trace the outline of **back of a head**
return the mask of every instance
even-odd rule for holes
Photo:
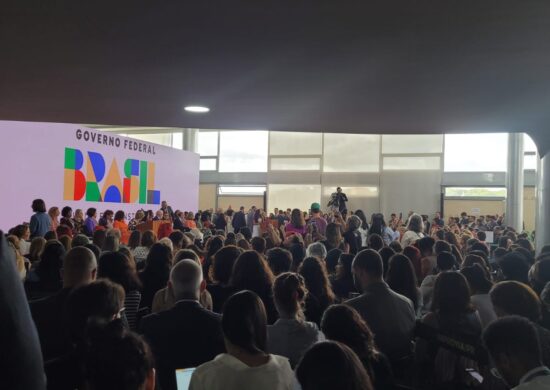
[[[438,242],[437,240],[434,246],[434,251],[436,255],[437,255],[442,252],[451,252],[452,250],[451,246],[448,242],[440,240]]]
[[[434,287],[431,311],[438,313],[443,316],[449,317],[455,320],[460,316],[466,314],[472,310],[470,298],[470,291],[468,283],[465,277],[461,274],[457,272],[444,272],[437,276]]]
[[[104,242],[102,249],[104,251],[118,251],[120,243],[119,238],[118,238],[114,235],[107,235]]]
[[[410,218],[409,217],[409,222],[407,228],[409,230],[418,233],[422,232],[424,227],[423,221],[421,216],[417,214],[412,214]]]
[[[180,249],[175,255],[173,260],[173,264],[175,264],[180,261],[184,259],[191,259],[198,263],[200,263],[200,259],[196,252],[194,250],[190,249]]]
[[[515,252],[508,252],[504,257],[500,259],[498,263],[502,272],[506,280],[513,280],[524,283],[528,283],[528,275],[530,267],[525,258],[521,253]]]
[[[231,281],[231,285],[239,289],[248,289],[260,294],[270,291],[273,283],[273,275],[271,271],[260,254],[254,251],[245,251],[236,259],[234,266]]]
[[[267,318],[265,308],[261,300],[256,293],[246,290],[232,295],[225,303],[223,309],[222,328],[225,338],[232,344],[252,354],[258,353],[266,351],[267,337]]]
[[[163,244],[159,243],[155,243],[151,248],[147,256],[146,261],[145,271],[148,272],[158,273],[162,273],[170,269],[172,262],[172,257],[173,255],[171,249],[167,246]]]
[[[141,289],[141,283],[138,277],[134,266],[130,262],[129,258],[120,252],[108,252],[101,255],[98,264],[98,278],[105,278],[111,280],[112,282],[120,284],[124,289],[126,293]]]
[[[383,274],[383,264],[382,259],[378,252],[372,249],[366,249],[357,253],[353,261],[353,269],[361,270],[363,271],[372,277],[377,278],[382,278]]]
[[[198,298],[200,291],[201,284],[203,281],[202,268],[196,261],[189,259],[183,259],[176,264],[172,269],[170,273],[170,281],[176,301],[187,298],[188,299],[193,299]]]
[[[292,254],[287,250],[279,247],[275,247],[267,251],[267,260],[270,267],[274,275],[278,275],[282,273],[290,271],[292,263]]]
[[[497,316],[512,315],[518,315],[526,318],[534,322],[538,322],[541,316],[541,303],[539,298],[535,292],[527,285],[516,281],[504,281],[494,285],[490,292],[490,297],[496,312]]]
[[[121,286],[106,279],[99,279],[88,284],[77,287],[70,293],[66,306],[66,317],[70,332],[72,337],[75,341],[82,338],[86,331],[89,324],[94,323],[107,323],[113,320],[122,308],[124,303],[125,295],[123,288]]]
[[[95,254],[89,249],[80,245],[68,251],[63,261],[63,281],[65,287],[71,287],[91,281],[93,278],[94,271],[97,270],[97,263]]]
[[[132,249],[134,249],[139,246],[140,246],[141,242],[141,237],[142,235],[140,231],[138,230],[134,230],[130,235],[128,243],[128,247]]]
[[[258,252],[259,253],[264,254],[266,249],[266,240],[262,237],[254,237],[253,239],[252,237],[251,243],[252,249]]]
[[[244,236],[245,240],[250,241],[251,237],[252,239],[252,234],[249,227],[244,226],[246,227],[242,227],[239,229],[239,233],[240,233]]]
[[[296,273],[286,272],[279,275],[275,280],[273,286],[273,296],[279,314],[293,318],[298,314],[302,318],[301,312],[302,306],[307,293],[307,290],[305,286],[305,282],[302,276]]]
[[[541,350],[537,331],[532,322],[525,318],[520,316],[513,315],[497,319],[488,325],[483,334],[483,343],[495,362],[503,358],[509,361],[514,360],[521,363],[526,367],[536,367],[542,365],[541,360]]]
[[[437,256],[437,268],[441,271],[447,271],[452,270],[456,262],[456,258],[455,257],[452,253],[447,251],[442,251],[444,252],[440,252]]]
[[[325,245],[320,242],[316,242],[309,245],[306,250],[306,257],[316,257],[322,261],[324,261],[327,255],[327,251]]]
[[[141,246],[147,247],[150,248],[156,243],[157,239],[156,235],[155,234],[152,230],[148,230],[144,232],[143,231],[141,238]]]
[[[479,242],[477,242],[471,246],[469,252],[478,251],[485,253],[485,256],[488,257],[489,255],[489,249],[486,244]]]
[[[389,247],[396,253],[401,253],[403,252],[403,248],[399,241],[394,240],[396,241],[390,241]]]
[[[372,234],[368,237],[368,241],[367,244],[369,248],[374,250],[377,251],[381,250],[384,246],[384,242],[381,236],[377,234]]]
[[[340,342],[348,346],[362,359],[369,359],[376,352],[374,342],[374,337],[370,329],[367,324],[358,312],[350,306],[343,304],[336,304],[330,306],[323,315],[321,323],[321,330],[327,339]]]
[[[339,266],[337,274],[338,279],[339,278],[347,277],[351,278],[352,276],[352,266],[354,258],[354,255],[350,254],[342,253],[339,258],[338,263],[339,261]]]
[[[422,255],[431,255],[433,252],[433,248],[435,244],[435,240],[431,237],[427,236],[416,241],[416,245],[417,247],[420,251]]]
[[[348,347],[344,344],[332,341],[324,341],[313,345],[304,355],[296,369],[296,376],[303,390],[369,390],[373,389],[370,379],[365,369],[356,354]]]
[[[488,294],[492,287],[492,282],[487,278],[486,273],[483,267],[479,264],[473,264],[475,265],[465,267],[460,271],[466,278],[471,289],[472,293],[481,294]]]
[[[306,257],[299,268],[299,272],[304,278],[308,291],[318,299],[326,297],[333,298],[329,280],[325,264],[316,257]]]
[[[146,382],[154,382],[153,357],[148,345],[139,335],[125,330],[120,321],[114,321],[100,329],[96,329],[90,334],[89,345],[84,356],[83,372],[88,390],[143,390]]]

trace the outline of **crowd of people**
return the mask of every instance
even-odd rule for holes
[[[176,370],[194,368],[189,389],[312,389],[550,389],[550,251],[550,245],[535,253],[531,235],[506,226],[502,216],[471,217],[465,214],[444,220],[439,212],[432,218],[411,212],[405,217],[393,213],[388,220],[379,212],[368,217],[362,210],[348,211],[343,200],[325,211],[315,202],[308,211],[294,209],[266,211],[259,208],[190,212],[174,210],[164,201],[157,212],[138,210],[129,221],[124,211],[105,210],[99,217],[96,209],[47,208],[43,200],[34,200],[31,221],[12,228],[7,235],[7,254],[23,289],[38,336],[48,389],[177,389]],[[150,220],[164,221],[156,232],[142,228]]]

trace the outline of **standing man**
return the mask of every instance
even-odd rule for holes
[[[311,217],[308,222],[308,224],[315,225],[316,227],[317,233],[322,236],[325,236],[327,224],[327,221],[322,217],[321,212],[321,207],[319,203],[315,203],[311,204]]]
[[[331,195],[331,198],[328,204],[329,207],[331,207],[332,211],[338,211],[342,214],[347,214],[347,208],[346,203],[348,200],[346,194],[342,192],[342,188],[341,187],[337,187],[336,192]]]
[[[238,212],[235,213],[233,217],[232,224],[235,233],[239,233],[239,232],[241,228],[246,226],[247,225],[246,218],[244,210],[244,206],[241,206]]]
[[[248,228],[249,228],[251,232],[253,231],[254,221],[254,219],[256,211],[256,207],[254,206],[252,206],[252,207],[249,211],[246,217],[246,224]]]

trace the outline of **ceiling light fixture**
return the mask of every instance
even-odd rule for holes
[[[210,111],[211,110],[207,107],[203,106],[188,106],[184,107],[184,109],[185,111],[193,113],[206,113]]]

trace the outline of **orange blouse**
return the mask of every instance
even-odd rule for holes
[[[123,221],[119,221],[115,220],[113,224],[113,228],[118,229],[120,230],[121,234],[121,243],[126,244],[128,244],[130,234],[127,223]]]

